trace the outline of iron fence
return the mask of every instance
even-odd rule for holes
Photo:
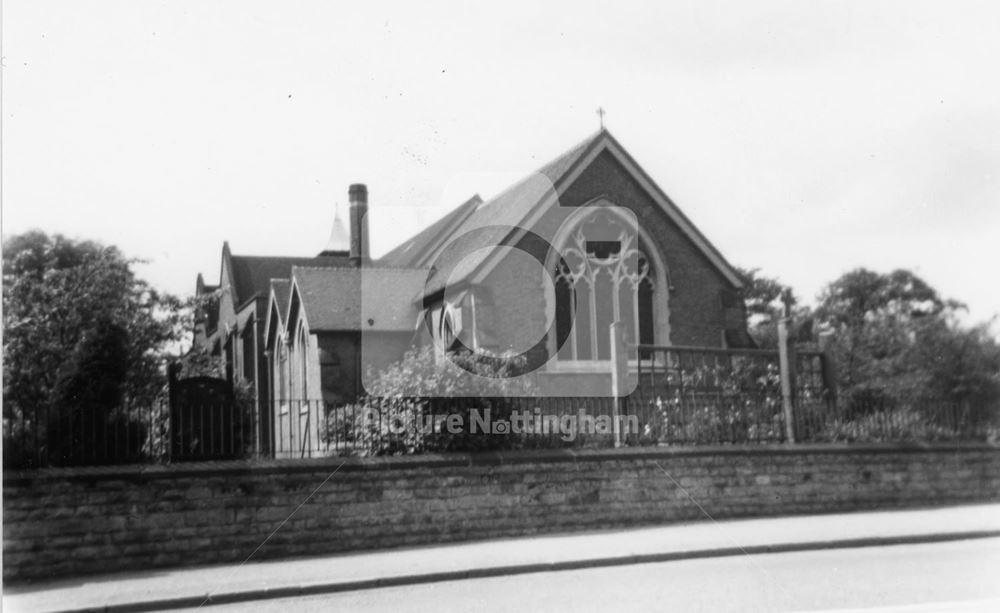
[[[369,398],[362,404],[331,405],[320,401],[289,399],[275,401],[275,434],[274,449],[276,458],[305,458],[338,455],[386,455],[443,452],[469,452],[508,449],[553,448],[613,445],[616,402],[613,398],[435,398]]]
[[[786,444],[787,429],[778,352],[640,345],[639,359],[628,365],[637,387],[627,398],[401,398],[367,399],[361,404],[333,405],[313,400],[286,399],[264,404],[265,414],[256,414],[253,403],[235,402],[231,393],[208,394],[209,382],[192,380],[175,388],[171,398],[147,407],[122,406],[103,410],[87,407],[27,410],[3,404],[4,467],[10,468],[222,460],[258,457],[262,449],[271,449],[277,459],[349,455],[386,455],[511,449],[651,445]],[[1000,407],[996,402],[910,397],[904,394],[835,394],[824,354],[802,350],[791,355],[791,430],[797,442],[951,442],[1000,440]],[[274,440],[259,441],[259,420],[269,420]]]
[[[797,440],[804,443],[839,442],[851,443],[856,442],[874,443],[889,442],[1000,442],[1000,404],[984,399],[938,399],[899,394],[894,396],[871,399],[841,398],[833,402],[800,404],[795,407],[795,428]]]
[[[254,420],[247,408],[233,402],[197,403],[178,405],[172,409],[167,400],[149,406],[133,407],[63,407],[58,410],[41,407],[35,410],[25,410],[5,405],[3,419],[4,468],[40,468],[47,467],[221,460],[253,457],[258,445],[254,438]]]
[[[628,409],[638,415],[644,429],[639,444],[688,444],[787,443],[786,414],[784,410],[778,351],[676,347],[640,346],[637,368],[638,385],[635,393],[628,400]],[[1000,406],[984,399],[963,401],[883,393],[873,398],[850,396],[838,397],[824,353],[815,351],[792,351],[790,356],[791,430],[797,442],[828,442],[989,441],[1000,440]]]
[[[782,411],[781,385],[777,353],[746,350],[720,350],[672,347],[641,346],[637,366],[637,387],[629,402],[629,410],[639,415],[643,430],[638,442],[642,444],[695,444],[780,442],[784,437],[784,417]]]

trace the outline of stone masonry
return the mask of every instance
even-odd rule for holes
[[[103,572],[243,561],[262,544],[253,559],[284,557],[588,529],[604,529],[706,519],[705,513],[717,518],[836,512],[878,508],[898,508],[1000,500],[1000,447],[988,445],[940,446],[831,446],[719,447],[678,450],[651,448],[540,451],[469,455],[329,459],[287,462],[56,469],[4,474],[4,579],[18,581]]]

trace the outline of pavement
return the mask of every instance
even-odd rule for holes
[[[292,559],[90,576],[4,588],[3,611],[153,611],[436,582],[698,558],[936,542],[1000,536],[1000,503],[928,509],[697,522],[654,527],[494,540]]]

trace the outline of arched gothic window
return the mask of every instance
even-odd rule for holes
[[[610,326],[615,320],[623,322],[627,343],[653,344],[655,340],[654,306],[655,276],[651,261],[638,243],[638,237],[622,229],[617,240],[601,241],[587,240],[582,230],[575,231],[560,251],[562,256],[555,269],[556,337],[567,340],[558,348],[557,358],[561,361],[610,360]]]

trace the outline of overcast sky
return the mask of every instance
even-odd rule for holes
[[[568,2],[536,7],[533,2],[445,3],[125,1],[3,1],[3,233],[35,228],[117,244],[129,255],[151,260],[141,273],[164,290],[190,295],[198,271],[216,283],[223,239],[239,254],[313,255],[326,243],[336,203],[346,212],[348,184],[361,181],[369,185],[373,255],[380,255],[476,192],[487,197],[597,130],[597,106],[605,107],[610,131],[734,265],[763,268],[811,300],[822,286],[853,267],[913,269],[947,296],[968,302],[974,322],[1000,312],[995,266],[1000,257],[1000,7],[994,2]]]

